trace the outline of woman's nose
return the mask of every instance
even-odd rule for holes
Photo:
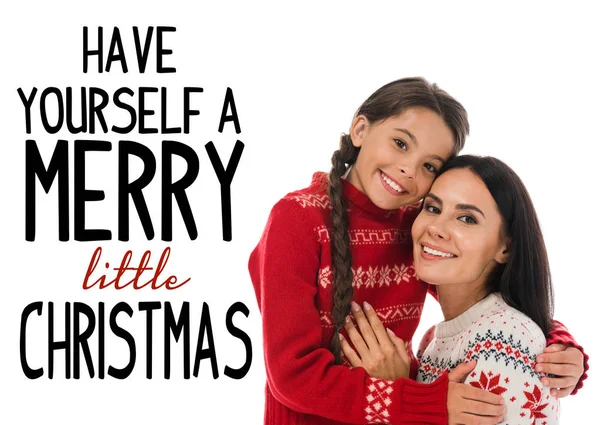
[[[441,221],[442,220],[436,220],[436,221],[430,224],[427,229],[428,232],[433,238],[438,239],[447,239],[448,237],[448,233],[444,225]]]

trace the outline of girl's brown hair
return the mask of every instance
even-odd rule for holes
[[[345,322],[345,318],[349,313],[353,294],[350,245],[348,230],[349,222],[347,201],[342,197],[342,177],[346,174],[348,167],[354,164],[361,149],[353,145],[350,135],[345,134],[341,136],[339,149],[334,152],[332,158],[332,166],[329,176],[328,192],[332,206],[332,228],[331,247],[333,278],[333,305],[332,314],[336,331],[330,345],[330,349],[335,356],[336,364],[341,363],[341,350],[339,340],[339,331]],[[453,133],[455,145],[453,155],[457,155],[464,145],[465,139],[469,132],[469,125],[466,111],[461,104],[434,84],[430,84],[424,78],[405,78],[388,83],[373,93],[358,109],[355,116],[365,116],[371,125],[399,114],[411,107],[427,108],[439,114]]]

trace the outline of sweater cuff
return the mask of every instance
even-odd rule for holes
[[[418,383],[414,381],[406,379],[402,380],[401,395],[402,393],[401,414],[401,424],[425,424],[446,425],[448,418],[447,405],[448,383],[448,374],[446,372],[435,381],[429,384]]]
[[[549,345],[556,344],[560,344],[569,345],[580,350],[583,355],[584,359],[583,365],[584,369],[583,373],[571,394],[571,395],[575,395],[583,386],[583,382],[588,376],[587,372],[589,368],[588,360],[589,362],[589,356],[585,352],[582,346],[575,342],[570,334],[566,333],[566,335],[561,332],[556,334],[552,334],[550,339],[548,339],[547,344]]]

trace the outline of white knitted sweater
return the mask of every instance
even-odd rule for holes
[[[542,353],[546,345],[546,339],[540,328],[524,314],[506,304],[498,294],[491,294],[454,319],[440,323],[425,334],[417,354],[420,362],[417,381],[431,383],[446,371],[451,370],[463,361],[477,360],[477,366],[464,382],[475,387],[485,389],[504,397],[507,410],[504,424],[516,425],[521,424],[550,425],[559,424],[559,400],[550,394],[550,388],[541,385],[541,375],[534,370],[536,356]]]

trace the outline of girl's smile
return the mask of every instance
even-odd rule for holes
[[[454,135],[441,116],[429,109],[413,107],[405,110],[399,114],[374,123],[369,122],[365,116],[359,115],[353,122],[350,133],[353,145],[361,148],[358,156],[348,175],[348,181],[368,196],[373,203],[382,209],[391,210],[415,203],[423,198],[431,186],[438,170],[452,154],[454,147]]]
[[[399,196],[407,192],[406,188],[394,179],[383,172],[383,171],[379,170],[382,182],[383,187],[387,189],[391,194],[395,196]]]

